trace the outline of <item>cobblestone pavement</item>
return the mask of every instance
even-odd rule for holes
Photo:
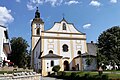
[[[48,77],[42,77],[41,75],[40,80],[62,80],[64,79],[59,79]]]

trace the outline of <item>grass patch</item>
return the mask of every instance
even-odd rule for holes
[[[93,80],[106,80],[111,79],[109,80],[114,79],[118,79],[119,80],[120,78],[120,71],[112,71],[114,72],[110,71],[104,71],[102,75],[100,77],[97,71],[86,71],[82,72],[78,71],[80,72],[70,71],[72,72],[69,71],[67,72],[58,72],[58,78],[61,78],[69,80],[69,78],[73,78],[73,80],[75,79],[78,80],[76,79],[84,80],[88,80],[86,79],[90,80],[88,79]],[[104,79],[105,78],[107,79]]]
[[[104,73],[107,74],[109,79],[120,79],[120,74],[108,73]]]

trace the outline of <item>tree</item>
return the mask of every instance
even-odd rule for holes
[[[120,27],[119,26],[115,26],[113,27],[109,29],[108,29],[101,34],[98,38],[98,59],[99,63],[102,63],[107,64],[111,63],[111,61],[116,63],[118,65],[120,62]]]
[[[27,54],[26,54],[27,66],[29,68],[31,68],[31,64],[30,66],[31,60],[31,54],[29,53]]]
[[[60,70],[60,66],[58,65],[57,65],[53,67],[52,70],[52,71],[57,72]]]
[[[14,38],[12,38],[10,42],[11,42],[11,46],[12,52],[9,58],[10,58],[11,61],[15,63],[13,64],[16,65],[21,68],[22,66],[22,68],[26,66],[25,65],[27,64],[26,56],[27,58],[26,53],[28,53],[28,50],[27,49],[29,46],[26,40],[25,40],[21,37],[16,38],[15,36]]]
[[[85,60],[87,65],[90,66],[93,60],[88,54],[88,56],[86,60]]]

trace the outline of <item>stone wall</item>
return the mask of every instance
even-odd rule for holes
[[[17,68],[11,67],[3,66],[5,67],[0,67],[0,71],[13,71],[15,69],[18,71],[33,71],[33,69],[29,70],[31,69],[26,69],[15,67]]]
[[[28,73],[22,72],[24,73],[20,73],[8,74],[0,75],[0,80],[39,80],[41,75],[40,74],[36,74],[35,72]]]

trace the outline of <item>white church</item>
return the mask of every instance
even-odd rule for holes
[[[78,71],[85,70],[96,70],[96,46],[93,42],[91,43],[86,43],[86,34],[81,32],[76,29],[73,23],[70,23],[65,20],[65,18],[64,18],[60,21],[59,22],[55,22],[53,26],[48,30],[44,30],[44,22],[40,17],[40,13],[38,9],[38,7],[35,13],[35,17],[32,22],[31,25],[31,43],[32,49],[31,62],[32,66],[36,72],[41,71],[42,76],[44,76],[48,75],[48,71],[50,73],[54,72],[52,70],[53,66],[58,65],[61,67],[60,70],[61,71],[78,70]],[[90,65],[88,66],[86,63],[87,56],[91,57],[92,59],[92,61]],[[81,57],[80,55],[81,53]]]

